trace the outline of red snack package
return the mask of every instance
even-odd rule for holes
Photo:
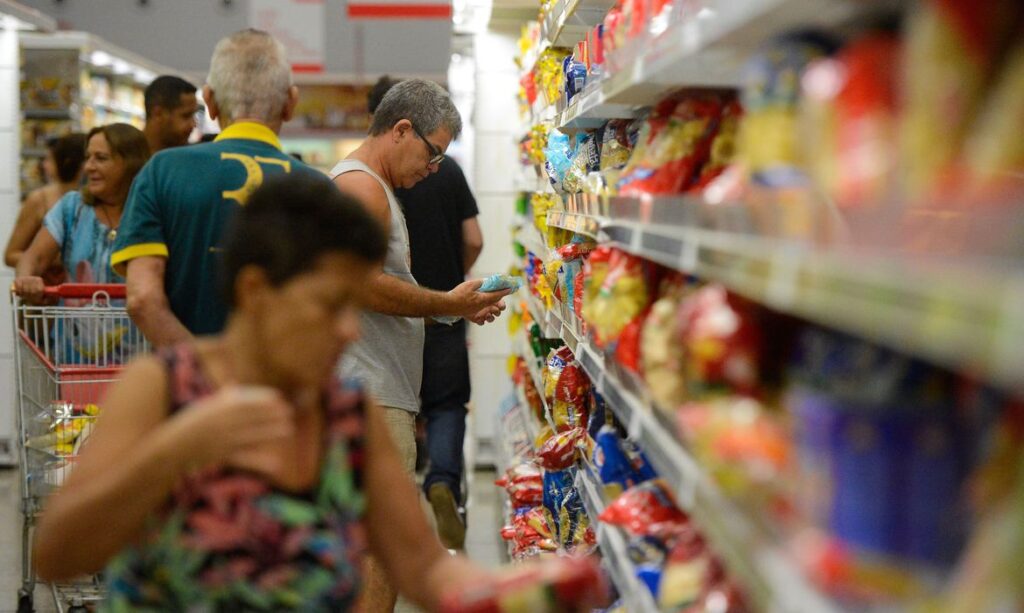
[[[722,173],[734,160],[737,147],[737,135],[743,112],[739,101],[734,99],[728,102],[723,109],[717,130],[709,148],[707,161],[702,167],[696,180],[688,189],[693,192],[702,190]]]
[[[615,351],[616,359],[629,370],[635,373],[640,373],[640,341],[643,324],[650,310],[649,308],[643,313],[632,320],[623,330],[619,338]]]
[[[583,372],[577,362],[574,361],[563,368],[556,385],[555,394],[555,399],[561,401],[575,403],[583,401],[589,391],[590,385],[589,379]]]
[[[696,392],[712,390],[725,386],[747,394],[752,394],[757,390],[761,352],[761,338],[751,309],[739,299],[727,292],[723,286],[713,284],[704,287],[682,302],[679,314],[686,356],[684,362],[688,386]]]
[[[546,441],[537,454],[539,464],[547,470],[559,471],[570,467],[575,461],[577,449],[585,444],[586,431],[582,428],[576,428],[554,435]]]
[[[620,193],[625,195],[678,193],[685,190],[697,180],[699,170],[707,159],[711,143],[716,133],[722,108],[721,98],[713,95],[690,95],[678,102],[670,117],[665,120],[652,117],[651,122],[652,128],[648,142],[637,165],[631,161],[619,182]]]
[[[622,527],[633,536],[654,536],[660,538],[671,538],[680,534],[689,528],[689,517],[678,509],[664,482],[659,478],[635,486],[627,490],[605,509],[599,517],[600,521]]]
[[[497,613],[526,610],[539,613],[552,612],[587,612],[607,605],[609,600],[609,586],[594,557],[579,558],[559,556],[518,568],[482,585],[473,585],[448,593],[443,597],[440,610],[444,613]]]
[[[509,469],[503,477],[495,481],[495,484],[506,489],[515,508],[535,506],[543,502],[543,482],[541,472],[536,465],[529,463],[523,463]]]

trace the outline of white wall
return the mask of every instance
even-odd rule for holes
[[[18,172],[20,153],[19,114],[19,51],[16,31],[4,29],[0,31],[0,235],[5,246],[20,205],[19,198]],[[0,289],[4,293],[0,298],[0,466],[15,462],[15,399],[12,316],[8,290],[14,279],[13,271],[5,266],[0,266]]]
[[[25,4],[57,19],[63,29],[77,29],[95,34],[117,45],[172,68],[193,73],[205,73],[215,44],[223,36],[248,26],[248,0],[234,0],[226,7],[221,0],[149,0],[144,7],[136,0],[20,0]],[[347,21],[345,0],[326,0],[325,23],[310,26],[326,28],[326,72],[379,74],[389,72],[408,74],[443,74],[448,64],[452,26],[450,20],[362,20],[354,22]]]
[[[520,130],[515,98],[518,86],[518,71],[514,64],[515,38],[511,33],[489,32],[476,36],[474,45],[476,93],[472,119],[474,148],[472,183],[480,211],[480,221],[485,239],[485,247],[473,271],[475,277],[506,272],[512,262],[511,237],[510,231],[516,194],[512,183],[516,160],[515,136]],[[495,323],[482,327],[471,326],[470,349],[474,409],[473,432],[478,444],[477,464],[494,463],[493,446],[497,441],[497,410],[503,398],[513,390],[506,365],[512,346],[507,329],[507,316]]]

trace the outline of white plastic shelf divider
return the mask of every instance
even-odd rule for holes
[[[618,528],[604,524],[597,519],[605,507],[601,486],[588,467],[584,466],[577,471],[575,486],[580,493],[584,506],[595,532],[605,566],[616,588],[626,605],[626,609],[632,613],[656,613],[658,609],[648,588],[636,576],[634,567],[627,553],[625,538]]]
[[[900,254],[846,249],[818,249],[795,241],[660,222],[645,222],[615,217],[613,200],[612,214],[601,229],[605,241],[639,256],[725,286],[765,306],[854,334],[945,366],[973,373],[1010,391],[1024,391],[1024,274],[1018,269],[989,262],[923,260]]]
[[[579,213],[575,213],[564,211],[549,211],[547,215],[547,224],[590,237],[596,240],[599,236],[603,219],[598,217]]]

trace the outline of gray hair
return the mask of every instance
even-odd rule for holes
[[[443,127],[449,131],[453,140],[460,135],[462,128],[462,120],[448,93],[436,83],[422,79],[409,79],[400,82],[392,87],[385,95],[374,113],[370,131],[370,136],[376,136],[391,130],[401,119],[407,119],[424,134],[428,135]]]
[[[283,45],[268,33],[254,29],[246,29],[235,33],[219,41],[213,53],[207,83],[213,91],[221,113],[229,119],[248,118],[269,122],[279,119],[288,99],[288,93],[292,83],[291,69]]]

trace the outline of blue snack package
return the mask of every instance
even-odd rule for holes
[[[521,277],[507,274],[494,274],[484,279],[483,283],[477,291],[486,293],[509,289],[516,291],[521,287],[522,283]]]
[[[553,518],[559,517],[560,510],[567,494],[573,487],[575,472],[572,468],[560,471],[545,471],[543,477],[543,505],[549,512]]]
[[[606,487],[606,491],[610,499],[616,498],[625,490],[634,485],[633,479],[634,471],[631,463],[621,447],[619,434],[614,427],[605,425],[601,428],[595,438],[594,463],[598,470],[599,478]]]
[[[660,585],[662,575],[662,567],[650,564],[645,564],[637,567],[636,576],[650,591],[656,602],[658,598]]]
[[[521,277],[513,275],[503,274],[493,274],[483,280],[481,287],[476,291],[485,293],[499,291],[509,289],[516,291],[521,287],[522,281]],[[453,324],[461,319],[460,317],[450,316],[435,316],[431,318],[440,323],[449,325]]]

